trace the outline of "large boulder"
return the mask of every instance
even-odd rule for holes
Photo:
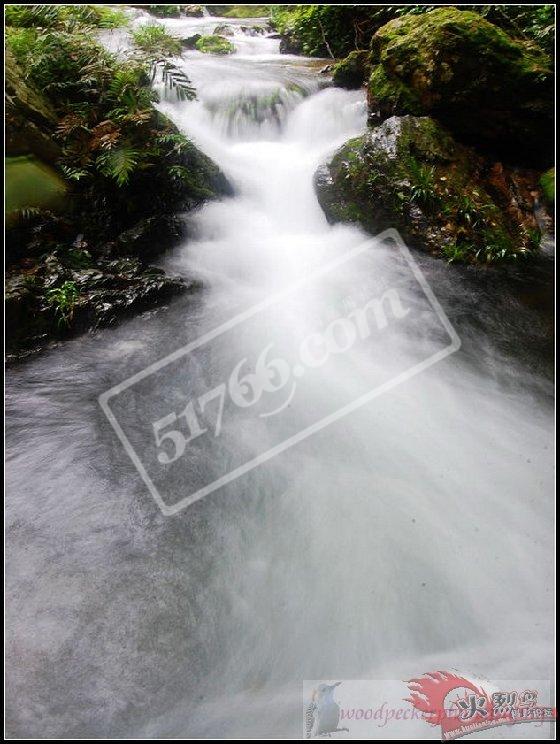
[[[379,121],[396,114],[428,115],[437,119],[459,139],[514,163],[546,166],[552,159],[553,137],[553,74],[550,61],[546,55],[526,42],[515,39],[476,13],[451,7],[442,7],[422,15],[409,15],[391,21],[376,32],[371,43],[373,69],[368,84],[368,98],[372,119]]]
[[[535,178],[510,171],[498,163],[492,164],[464,146],[457,144],[448,132],[431,118],[406,116],[390,118],[363,136],[350,140],[337,152],[329,164],[320,168],[315,175],[315,187],[320,203],[330,222],[355,222],[374,234],[388,228],[397,228],[410,245],[451,260],[491,262],[527,255],[538,246],[540,235],[534,215]]]

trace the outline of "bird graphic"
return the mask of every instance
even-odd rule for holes
[[[334,690],[342,682],[337,682],[331,685],[322,683],[313,691],[310,702],[305,712],[306,738],[311,738],[317,736],[329,736],[333,733],[349,730],[346,728],[338,728],[340,716],[340,708],[337,702],[333,699]]]

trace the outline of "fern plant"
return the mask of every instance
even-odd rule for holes
[[[61,286],[48,290],[47,295],[47,300],[48,304],[53,306],[57,320],[58,326],[61,328],[69,326],[72,320],[77,299],[79,295],[79,291],[74,281],[65,281]]]
[[[122,146],[102,153],[96,157],[96,166],[100,173],[116,181],[117,185],[121,187],[128,183],[131,175],[138,166],[139,160],[139,155],[138,151],[129,146]]]

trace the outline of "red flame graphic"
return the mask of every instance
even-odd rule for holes
[[[445,699],[450,692],[458,688],[466,688],[478,695],[486,697],[486,693],[473,685],[469,680],[449,672],[441,671],[424,674],[421,678],[408,680],[407,684],[412,694],[406,701],[411,703],[415,708],[423,713],[426,721],[433,725],[439,725],[449,714],[444,707]]]

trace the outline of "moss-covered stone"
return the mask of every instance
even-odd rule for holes
[[[235,51],[235,47],[227,38],[217,35],[204,35],[197,40],[195,46],[198,51],[205,53],[219,55],[225,55],[233,53]]]
[[[517,163],[535,163],[550,162],[553,137],[553,77],[549,59],[542,52],[523,41],[515,39],[474,12],[442,7],[422,15],[407,15],[389,22],[374,34],[371,44],[371,58],[373,67],[368,86],[368,98],[371,115],[379,121],[396,114],[429,115],[436,118],[460,140],[474,145]]]
[[[320,203],[330,221],[356,222],[374,234],[390,227],[397,228],[411,245],[452,260],[491,262],[527,255],[538,245],[540,236],[533,213],[529,182],[497,164],[493,167],[467,147],[457,144],[446,130],[429,117],[392,117],[365,135],[349,141],[336,154],[329,164],[319,169],[314,180]]]
[[[6,187],[5,210],[7,225],[13,220],[18,211],[28,208],[42,208],[54,210],[62,209],[64,205],[67,186],[58,173],[51,167],[31,156],[6,157],[5,166],[5,181]]]
[[[159,18],[179,18],[181,14],[180,5],[148,5],[145,9],[152,15]],[[203,15],[202,8],[201,6],[194,6],[200,8],[200,15]]]
[[[336,86],[348,89],[355,89],[359,88],[365,83],[370,67],[370,52],[367,50],[358,50],[350,53],[347,57],[336,64],[333,69],[333,82]]]

